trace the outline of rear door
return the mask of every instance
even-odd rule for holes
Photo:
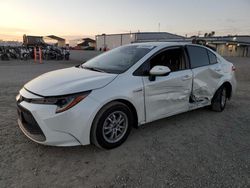
[[[221,77],[223,76],[221,70],[221,65],[217,62],[217,58],[214,53],[204,47],[191,45],[186,45],[189,57],[190,63],[193,73],[193,80],[192,99],[196,102],[200,102],[204,101],[205,102],[209,102],[212,98],[216,89],[218,83]]]
[[[161,65],[168,66],[171,71],[169,75],[165,76],[157,76],[154,81],[150,81],[148,76],[143,77],[145,100],[146,116],[147,122],[151,121],[174,114],[188,110],[189,104],[189,98],[191,93],[192,83],[192,72],[187,66],[183,47],[176,47],[168,49],[162,51],[157,54],[147,62],[146,61],[147,73],[152,68],[157,65]]]

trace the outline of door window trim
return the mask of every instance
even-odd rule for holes
[[[216,55],[217,54],[215,54],[211,51],[207,49],[207,53],[209,58],[209,63],[210,65],[214,65],[218,63],[218,59]],[[213,54],[216,58],[216,63],[211,63],[211,58],[210,60],[209,52]]]
[[[195,45],[185,45],[185,46],[187,53],[188,56],[190,69],[194,69],[198,68],[213,65],[211,64],[210,63],[210,59],[206,48],[201,46]],[[206,51],[206,53],[208,57],[209,64],[205,65],[203,65],[192,68],[190,57],[187,47],[189,46],[196,47],[205,49]]]
[[[150,63],[151,59],[152,59],[156,56],[165,51],[173,49],[181,49],[184,57],[185,69],[175,71],[171,71],[171,73],[173,72],[177,72],[187,70],[191,68],[190,63],[187,53],[185,49],[185,46],[181,45],[177,45],[175,46],[169,46],[162,49],[156,52],[152,55],[144,62],[134,71],[132,75],[135,76],[149,76],[149,74],[147,74],[141,70],[147,63]]]

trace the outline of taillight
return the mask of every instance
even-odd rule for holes
[[[232,72],[233,72],[237,69],[236,68],[233,64],[232,68]]]

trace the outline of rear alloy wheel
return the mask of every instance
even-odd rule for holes
[[[125,104],[118,102],[112,102],[102,108],[94,120],[91,132],[91,139],[92,143],[99,147],[107,149],[111,149],[120,146],[127,138],[130,132],[133,122],[133,118],[132,114],[130,110]]]
[[[227,92],[226,87],[222,86],[222,87],[218,89],[213,98],[211,104],[211,109],[214,111],[220,112],[223,111],[226,105],[227,99]]]

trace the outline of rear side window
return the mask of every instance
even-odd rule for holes
[[[195,68],[197,67],[209,65],[209,59],[208,54],[206,49],[201,47],[195,46],[187,46],[187,48],[189,55],[191,66],[191,68]]]
[[[216,55],[211,52],[208,50],[208,54],[210,62],[210,64],[214,64],[217,63],[217,59]]]

